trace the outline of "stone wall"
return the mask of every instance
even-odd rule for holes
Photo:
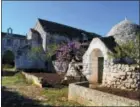
[[[92,89],[85,87],[84,86],[89,83],[87,82],[76,82],[78,83],[73,83],[69,85],[68,99],[74,101],[75,101],[81,104],[88,106],[139,106],[140,104],[140,102],[136,100],[134,100],[127,98],[111,94],[105,92],[99,91],[95,89]]]
[[[26,44],[26,39],[17,38],[13,37],[8,37],[13,35],[5,35],[4,39],[3,37],[2,40],[2,56],[3,56],[5,51],[9,50],[13,52],[14,54],[15,56],[15,54],[18,49]],[[8,40],[10,40],[10,44],[9,41]]]
[[[131,90],[136,90],[140,89],[140,71],[139,66],[132,66],[121,64],[105,63],[104,68],[103,74],[103,78],[102,85],[109,87],[116,88]]]
[[[92,81],[93,77],[93,75],[92,75],[94,71],[93,65],[94,67],[93,62],[93,60],[94,56],[92,55],[96,52],[93,50],[99,49],[101,51],[102,55],[103,56],[99,55],[100,56],[97,55],[96,57],[104,57],[104,60],[108,59],[107,58],[107,54],[106,54],[108,50],[108,49],[102,41],[98,38],[93,38],[93,39],[84,55],[83,56],[83,62],[82,60],[83,64],[83,75],[85,75],[88,80],[88,81]]]

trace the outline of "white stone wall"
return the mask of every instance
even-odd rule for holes
[[[83,58],[83,74],[85,75],[89,82],[92,81],[93,77],[93,75],[92,75],[94,71],[93,65],[92,60],[93,62],[93,56],[92,54],[93,50],[97,48],[97,49],[101,50],[102,53],[104,58],[104,62],[103,75],[102,85],[109,87],[116,88],[131,90],[136,90],[140,89],[140,71],[139,67],[130,66],[121,64],[113,64],[111,59],[108,58],[107,52],[109,51],[107,47],[104,44],[99,38],[94,38],[90,44],[88,49],[84,55]]]
[[[102,41],[98,38],[93,38],[92,42],[90,44],[88,49],[83,56],[83,73],[89,81],[91,76],[92,76],[92,72],[94,71],[92,67],[93,63],[92,64],[92,60],[93,56],[92,58],[92,53],[94,49],[98,49],[102,52],[104,59],[104,61],[106,61],[108,57],[107,54],[108,49],[107,48]]]
[[[129,107],[133,106],[137,106],[139,107],[140,103],[140,101],[131,99],[129,98],[124,97],[108,93],[101,91],[98,90],[93,88],[94,89],[91,89],[87,87],[84,86],[88,85],[88,82],[77,82],[75,83],[71,83],[69,86],[68,99],[74,101],[75,101],[86,106],[110,106],[110,107],[115,106],[119,107],[122,106],[129,106]]]
[[[103,78],[102,85],[109,87],[123,89],[132,90],[136,90],[140,89],[140,71],[139,66],[135,66],[131,65],[132,66],[122,64],[118,64],[108,63],[107,65],[106,63],[103,73]]]

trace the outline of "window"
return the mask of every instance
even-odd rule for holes
[[[7,46],[13,45],[12,44],[12,40],[11,39],[7,39]]]

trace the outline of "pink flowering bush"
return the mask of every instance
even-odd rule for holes
[[[57,52],[57,56],[56,54],[57,57],[57,60],[60,61],[71,61],[71,59],[73,59],[80,48],[81,44],[79,42],[73,41],[74,42],[70,42],[66,44],[66,43],[61,46],[60,47]]]

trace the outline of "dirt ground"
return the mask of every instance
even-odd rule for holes
[[[59,84],[63,78],[64,76],[64,74],[60,75],[56,73],[29,73],[32,74],[38,77],[42,77],[44,81],[48,82],[50,84]]]
[[[132,99],[140,101],[140,90],[136,91],[131,91],[123,90],[115,88],[99,87],[95,87],[94,89],[98,89],[97,90],[105,92],[116,95],[121,96]]]

